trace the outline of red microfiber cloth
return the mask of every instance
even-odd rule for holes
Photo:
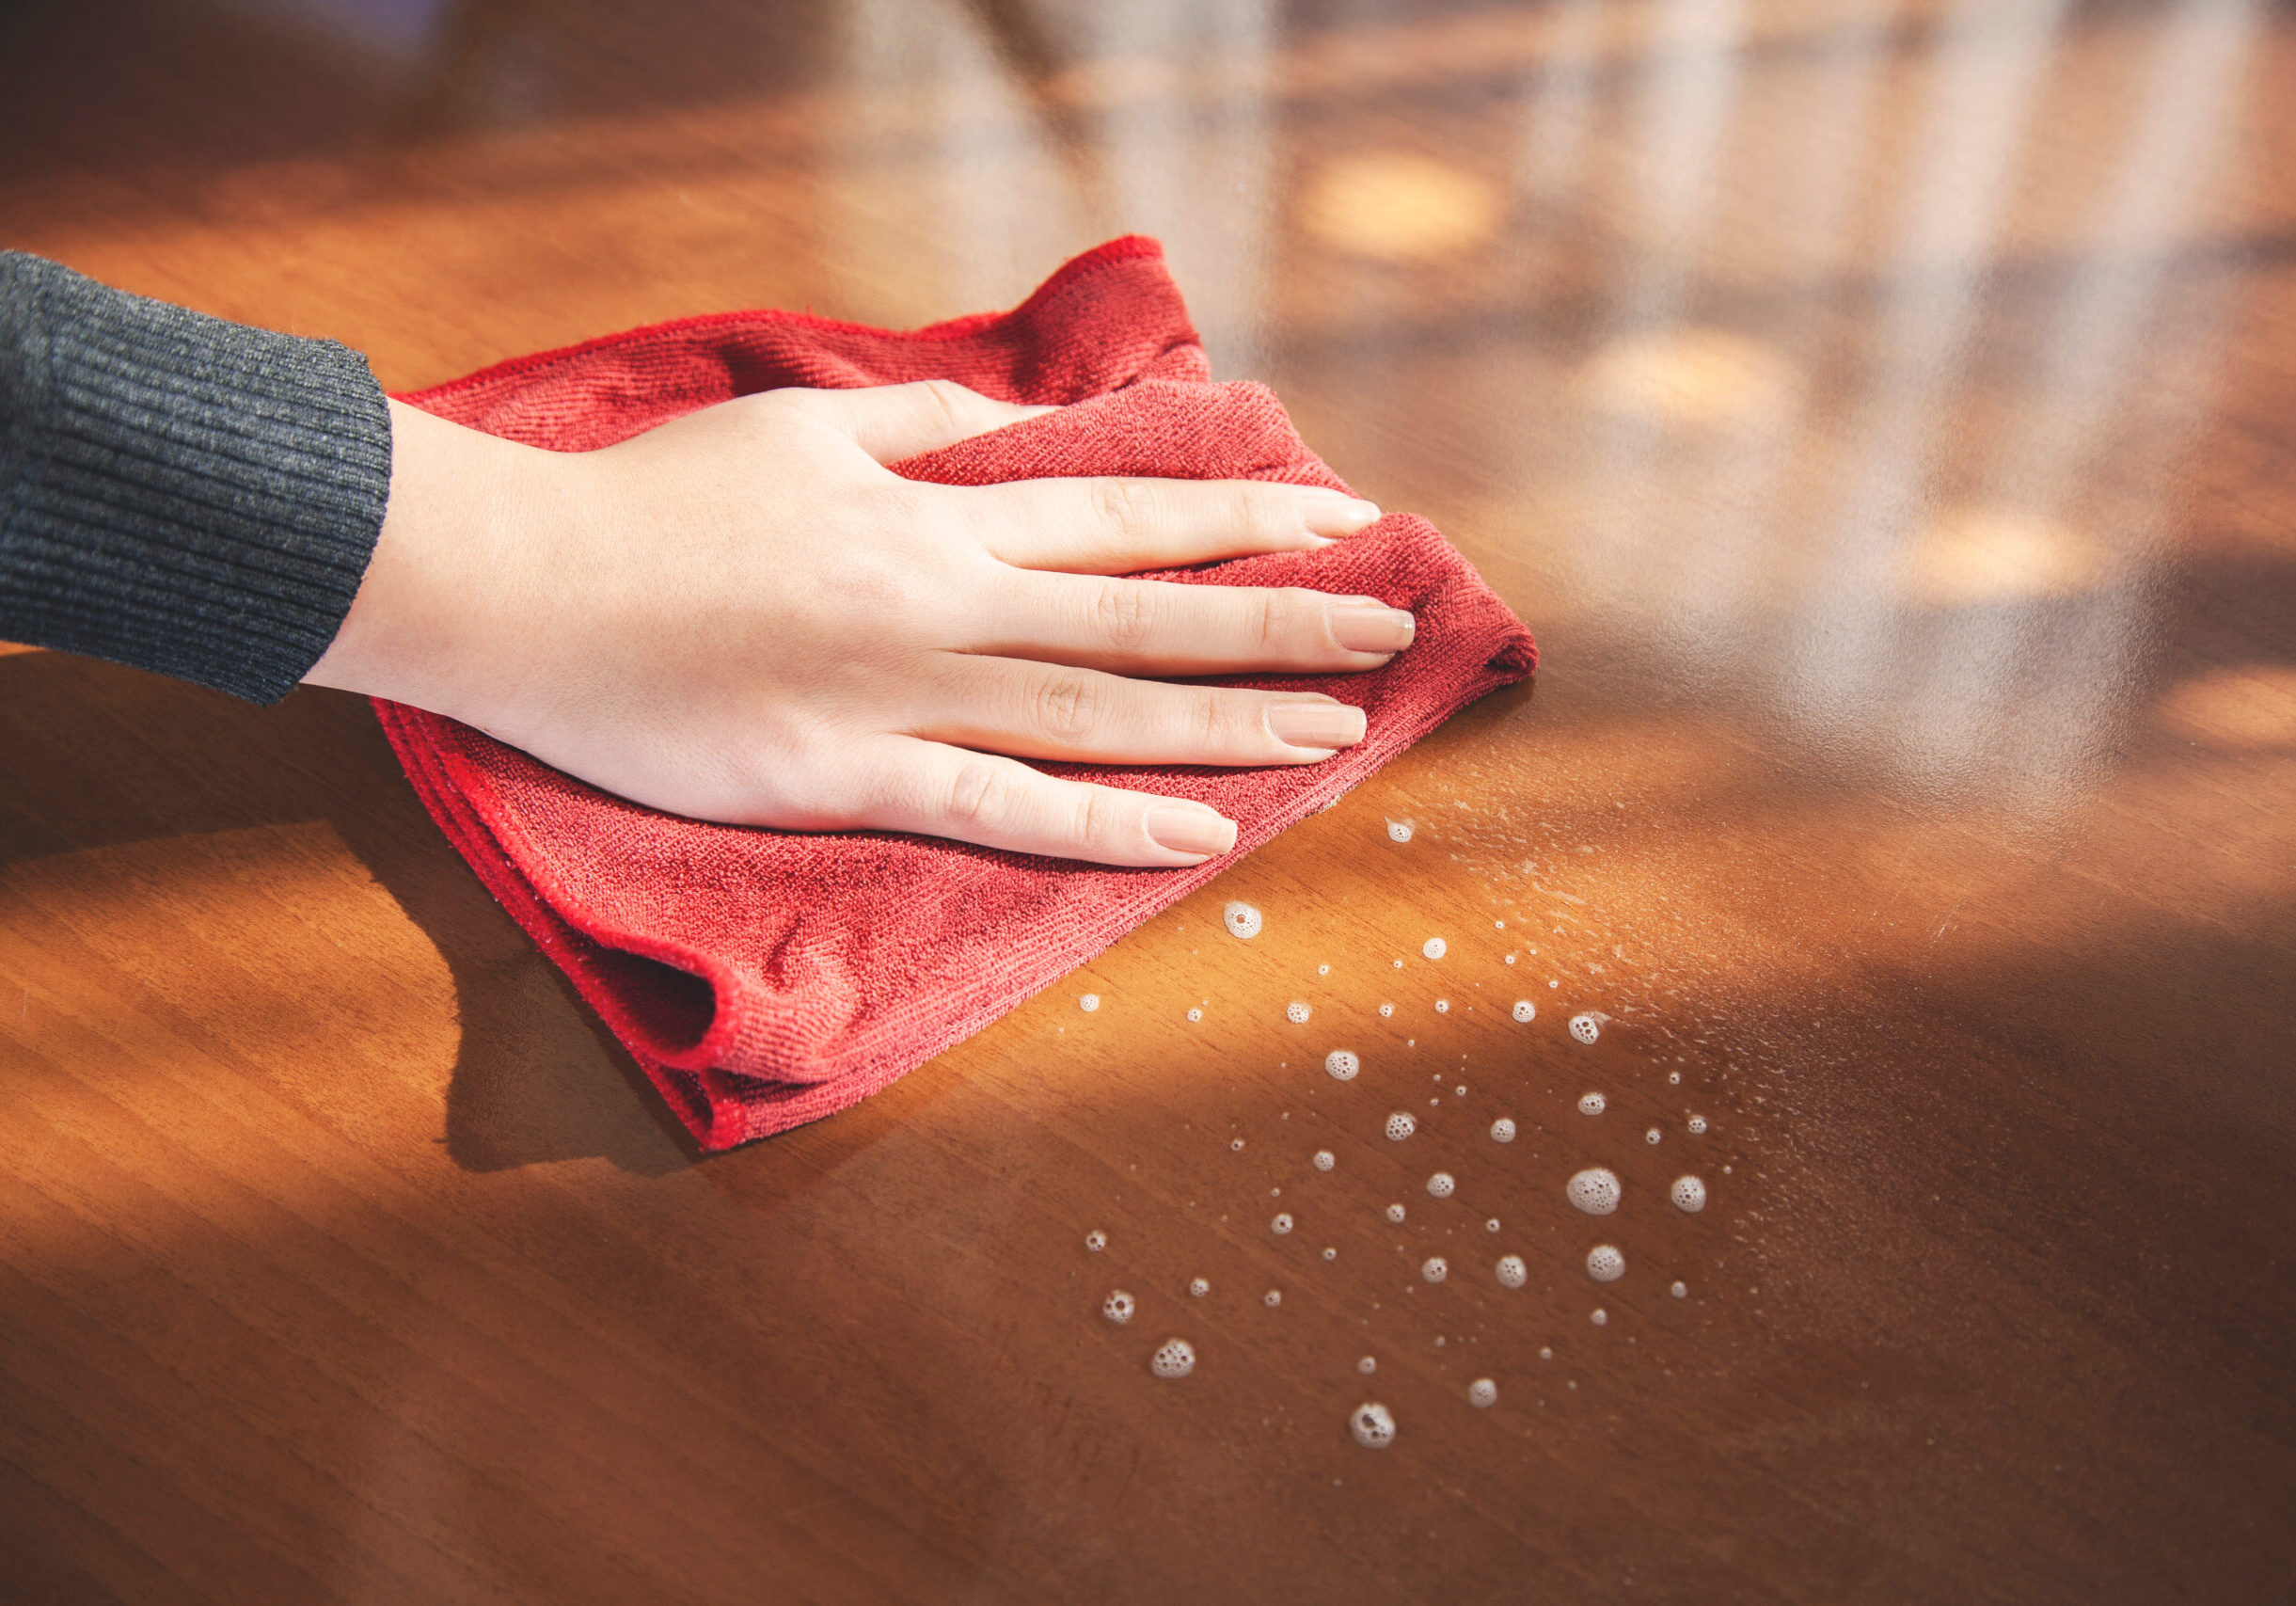
[[[1107,868],[889,833],[807,835],[706,824],[646,809],[595,789],[452,720],[381,700],[374,707],[410,779],[448,837],[621,1040],[705,1150],[718,1151],[819,1118],[857,1102],[988,1023],[1217,874],[1226,858],[1193,868]],[[1347,488],[1300,440],[1272,392],[1254,385],[1215,383],[1156,242],[1132,236],[1070,261],[1019,309],[897,333],[773,310],[686,319],[507,363],[404,399],[444,419],[540,447],[572,452],[604,447],[697,408],[772,387],[858,387],[942,376],[1010,402],[1064,405],[1062,410],[894,466],[910,479],[957,485],[1095,474],[1260,479]],[[1536,652],[1528,631],[1433,528],[1417,517],[1390,514],[1362,534],[1319,551],[1258,556],[1159,576],[1186,583],[1300,586],[1375,596],[1417,615],[1416,644],[1379,672],[1355,676],[1242,677],[1231,684],[1324,692],[1367,709],[1367,739],[1320,765],[1251,770],[1047,764],[1049,771],[1202,801],[1238,821],[1240,853],[1331,803],[1468,701],[1532,672]]]

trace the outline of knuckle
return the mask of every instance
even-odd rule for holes
[[[983,827],[1001,821],[1009,811],[1011,777],[1000,767],[987,759],[974,759],[960,765],[950,781],[945,815],[952,823],[972,827]]]
[[[1077,741],[1088,736],[1100,723],[1104,700],[1101,683],[1093,676],[1079,672],[1052,675],[1041,681],[1032,692],[1031,720],[1041,734],[1061,741]]]
[[[1094,605],[1098,632],[1105,644],[1119,652],[1136,652],[1146,647],[1153,633],[1155,622],[1154,595],[1139,582],[1117,579],[1102,582]]]
[[[1207,751],[1218,751],[1229,744],[1224,739],[1239,735],[1237,710],[1231,707],[1232,699],[1216,690],[1205,689],[1196,694],[1194,723],[1200,746]]]
[[[952,380],[929,379],[915,383],[913,388],[918,394],[920,406],[927,415],[953,432],[965,429],[969,412],[967,405],[972,393]]]
[[[1128,545],[1139,543],[1149,535],[1155,517],[1156,495],[1146,481],[1130,478],[1109,478],[1096,482],[1092,494],[1095,512],[1113,535]]]

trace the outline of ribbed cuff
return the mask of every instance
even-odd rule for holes
[[[363,357],[337,343],[239,326],[107,288],[48,261],[0,252],[0,638],[90,655],[196,681],[264,704],[284,696],[327,648],[356,596],[383,521],[391,469],[388,406]]]

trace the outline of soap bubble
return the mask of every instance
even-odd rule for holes
[[[1230,1144],[1231,1152],[1241,1152],[1245,1146],[1244,1140],[1241,1137],[1232,1138]]]
[[[1437,1256],[1425,1260],[1420,1269],[1423,1280],[1432,1285],[1441,1283],[1448,1277],[1448,1263],[1443,1257]]]
[[[1512,965],[1517,962],[1517,956],[1511,953],[1505,956],[1504,962]]]
[[[1280,1306],[1282,1299],[1281,1291],[1270,1289],[1263,1296],[1263,1302],[1269,1308],[1273,1309]]]
[[[1318,972],[1319,976],[1327,976],[1330,971],[1330,965],[1327,963],[1320,963],[1318,967]]]
[[[1528,1024],[1536,1018],[1536,1005],[1529,1000],[1524,999],[1515,1002],[1512,1007],[1512,1017],[1516,1022]]]
[[[1493,1141],[1500,1143],[1511,1143],[1516,1137],[1516,1124],[1512,1118],[1500,1117],[1492,1123],[1489,1134]]]
[[[1607,1311],[1601,1308],[1597,1308],[1590,1313],[1590,1320],[1591,1324],[1599,1327],[1607,1325],[1608,1319]]]
[[[1448,1012],[1449,1009],[1449,1002],[1446,999],[1438,999],[1434,1006],[1436,1012]]]
[[[1388,1117],[1385,1125],[1386,1136],[1391,1140],[1400,1141],[1408,1137],[1417,1131],[1417,1120],[1408,1112],[1394,1112]]]
[[[1368,1449],[1383,1449],[1393,1442],[1396,1433],[1396,1425],[1392,1415],[1382,1403],[1366,1403],[1355,1407],[1350,1418],[1351,1433],[1358,1444]]]
[[[1669,1073],[1669,1080],[1670,1084],[1679,1084],[1681,1080],[1681,1073],[1677,1071]]]
[[[1661,1140],[1662,1135],[1660,1127],[1653,1126],[1646,1130],[1646,1143],[1656,1146]]]
[[[1288,1005],[1285,1011],[1287,1020],[1295,1025],[1302,1025],[1307,1022],[1312,1012],[1310,1006],[1303,1002],[1294,1000]]]
[[[1500,1231],[1501,1225],[1499,1218],[1496,1217],[1486,1218],[1485,1227],[1487,1232],[1496,1233]]]
[[[1401,1223],[1405,1220],[1407,1212],[1401,1203],[1392,1203],[1386,1208],[1386,1218],[1392,1223]]]
[[[1621,1184],[1615,1173],[1605,1168],[1588,1168],[1573,1175],[1566,1185],[1566,1195],[1574,1205],[1589,1215],[1605,1216],[1616,1212],[1622,1197]]]
[[[1186,1013],[1186,1018],[1191,1022],[1200,1022],[1202,1018],[1202,1011],[1200,1008],[1191,1007]]]
[[[1193,1371],[1196,1361],[1196,1355],[1192,1345],[1182,1339],[1173,1338],[1166,1341],[1155,1351],[1150,1362],[1152,1372],[1159,1377],[1175,1378],[1185,1376]]]
[[[1468,1391],[1468,1398],[1471,1405],[1478,1408],[1486,1408],[1495,1404],[1497,1397],[1497,1390],[1495,1380],[1485,1377],[1477,1379],[1470,1384]]]
[[[1539,1358],[1543,1360],[1551,1360],[1553,1357],[1552,1347],[1543,1346],[1539,1352]]]
[[[1429,961],[1443,958],[1447,950],[1447,945],[1444,939],[1438,936],[1427,939],[1422,947],[1422,953]]]
[[[1351,1081],[1360,1071],[1360,1057],[1353,1051],[1341,1048],[1333,1050],[1327,1055],[1324,1066],[1328,1074],[1338,1081]]]
[[[1117,1326],[1129,1323],[1136,1309],[1134,1297],[1129,1292],[1117,1290],[1109,1294],[1103,1303],[1103,1312],[1107,1319]]]
[[[1569,1023],[1569,1030],[1572,1036],[1582,1043],[1591,1045],[1596,1042],[1600,1034],[1600,1024],[1592,1014],[1583,1013],[1573,1016]]]
[[[1702,1180],[1694,1175],[1685,1175],[1675,1180],[1670,1190],[1670,1196],[1673,1203],[1685,1213],[1696,1214],[1704,1208],[1707,1197],[1706,1189]]]
[[[1089,1251],[1098,1252],[1105,1248],[1107,1241],[1106,1233],[1098,1228],[1088,1232],[1085,1239],[1085,1245]]]
[[[1096,994],[1086,994],[1080,996],[1078,1000],[1080,1010],[1085,1012],[1094,1012],[1100,1007],[1100,997]]]
[[[1604,1095],[1598,1092],[1590,1092],[1583,1095],[1577,1102],[1578,1110],[1582,1115],[1594,1116],[1602,1114],[1607,1105]]]
[[[1588,1275],[1599,1283],[1618,1280],[1624,1274],[1625,1263],[1623,1255],[1615,1246],[1600,1245],[1589,1251],[1586,1261]]]
[[[1468,1089],[1465,1084],[1459,1084],[1454,1088],[1455,1096],[1463,1097],[1466,1095]]]
[[[1209,1294],[1211,1285],[1206,1278],[1196,1277],[1190,1281],[1189,1292],[1192,1296],[1201,1298]]]
[[[1322,1258],[1327,1262],[1335,1261],[1337,1253],[1336,1248],[1326,1247],[1322,1252]]]
[[[1688,1292],[1686,1282],[1677,1280],[1671,1286],[1670,1292],[1674,1298],[1681,1299],[1686,1297]]]
[[[1496,1279],[1502,1286],[1512,1289],[1521,1288],[1527,1283],[1528,1268],[1523,1259],[1517,1255],[1510,1254],[1500,1258],[1496,1266]]]
[[[1394,1007],[1391,1002],[1383,1002],[1378,1008],[1378,1013],[1384,1017],[1392,1017]]]
[[[1450,1197],[1455,1190],[1455,1181],[1449,1172],[1438,1171],[1430,1176],[1426,1184],[1426,1190],[1433,1198],[1443,1199]]]
[[[1249,940],[1259,934],[1263,925],[1262,915],[1259,910],[1249,903],[1239,900],[1229,902],[1225,906],[1223,917],[1227,930],[1237,938]]]
[[[1294,1220],[1289,1212],[1276,1215],[1271,1222],[1271,1231],[1277,1235],[1285,1235],[1291,1232]]]
[[[1398,843],[1406,843],[1412,839],[1414,833],[1414,826],[1408,821],[1390,820],[1386,821],[1386,833],[1391,840]]]
[[[1336,1156],[1330,1150],[1320,1150],[1312,1156],[1312,1164],[1318,1171],[1330,1172],[1336,1165]]]
[[[1687,1130],[1693,1135],[1703,1135],[1707,1129],[1707,1121],[1702,1116],[1693,1115],[1687,1120]]]
[[[1360,1374],[1368,1375],[1375,1374],[1377,1364],[1374,1357],[1367,1355],[1361,1358],[1355,1367]]]

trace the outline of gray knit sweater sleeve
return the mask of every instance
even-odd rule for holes
[[[113,660],[270,703],[285,695],[327,648],[356,595],[380,530],[389,485],[392,432],[384,395],[360,355],[336,343],[243,326],[113,290],[36,256],[0,252],[0,638]]]

